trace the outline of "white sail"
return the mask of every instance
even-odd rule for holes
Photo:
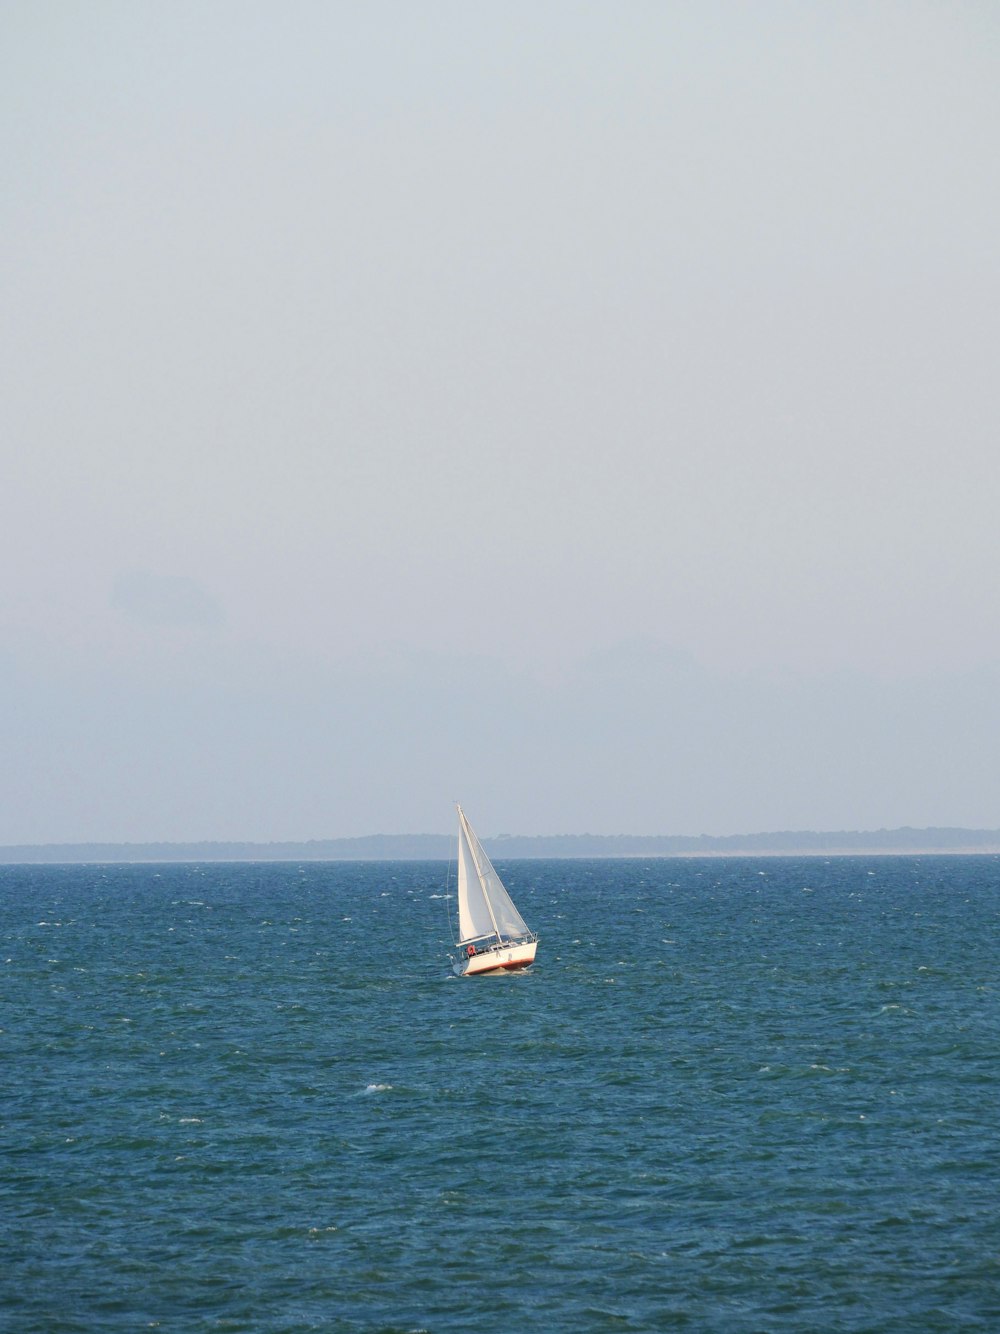
[[[529,929],[517,910],[460,807],[458,807],[459,823],[458,856],[458,898],[460,944],[492,936],[508,939],[531,935]]]
[[[495,933],[495,928],[466,831],[464,819],[459,810],[458,869],[458,893],[459,943],[480,939]]]

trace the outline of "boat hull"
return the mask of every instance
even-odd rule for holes
[[[463,962],[461,971],[463,976],[473,976],[515,971],[528,967],[534,962],[538,941],[533,940],[515,944],[507,944],[489,949],[467,958]]]

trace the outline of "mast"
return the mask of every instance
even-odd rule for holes
[[[496,919],[482,870],[479,858],[476,851],[477,839],[469,836],[471,832],[468,823],[461,806],[456,805],[460,821],[464,829],[469,849],[471,853],[479,880],[481,892],[489,913],[497,940],[501,941],[501,934]]]

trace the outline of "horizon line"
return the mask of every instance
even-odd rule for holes
[[[870,830],[789,830],[725,835],[637,834],[585,834],[495,835],[482,840],[494,857],[511,860],[655,857],[781,856],[985,854],[1000,852],[1000,829],[908,825]],[[270,840],[232,839],[156,840],[90,840],[0,845],[0,864],[113,862],[337,860],[446,860],[451,856],[454,834],[381,834],[323,838]]]

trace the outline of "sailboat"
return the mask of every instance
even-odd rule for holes
[[[517,910],[460,806],[458,804],[458,901],[459,939],[456,946],[460,953],[456,969],[461,975],[468,976],[524,969],[534,962],[539,936],[530,930]]]

